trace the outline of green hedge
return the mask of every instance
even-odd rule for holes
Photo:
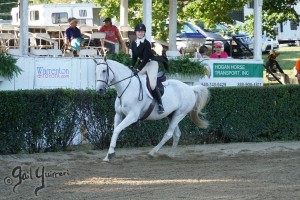
[[[115,91],[110,89],[106,95],[100,95],[90,90],[68,90],[59,89],[55,90],[44,90],[4,91],[0,92],[0,154],[6,154],[24,152],[31,153],[49,151],[69,150],[75,135],[87,129],[87,140],[97,148],[103,149],[108,147],[113,128]],[[205,130],[198,129],[187,116],[180,124],[182,135],[180,144],[197,144],[210,143],[263,141],[270,140],[300,140],[300,107],[298,102],[300,98],[300,85],[286,85],[284,86],[260,87],[236,87],[210,88],[211,98],[205,110],[211,126]],[[130,126],[121,133],[117,145],[120,147],[156,145],[161,139],[168,126],[167,119],[158,121],[143,121]]]
[[[300,99],[300,85],[288,85],[284,86],[260,87],[242,87],[211,88],[212,96],[209,105],[207,106],[208,118],[211,124],[210,128],[204,132],[207,134],[215,136],[217,141],[226,142],[241,142],[269,140],[281,140],[285,139],[294,140],[292,139],[299,140],[300,136],[300,106],[298,102]]]

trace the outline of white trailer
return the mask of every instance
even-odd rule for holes
[[[76,4],[71,3],[67,4],[45,4],[33,5],[29,6],[28,11],[28,26],[57,26],[68,25],[68,18],[73,17],[78,18],[79,25],[94,26],[98,26],[103,24],[102,20],[100,19],[99,14],[101,7],[97,6],[94,4]],[[11,10],[12,21],[12,25],[20,25],[19,7],[16,7]]]
[[[296,24],[290,21],[286,21],[282,23],[279,23],[274,27],[277,33],[276,37],[279,43],[280,44],[299,45],[300,37],[300,28],[299,24]],[[247,4],[244,8],[244,15],[245,17],[253,13],[254,12],[252,7]],[[298,2],[295,7],[296,12],[299,14],[300,14],[300,2]]]

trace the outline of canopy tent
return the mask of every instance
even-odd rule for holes
[[[183,39],[202,39],[207,37],[204,36],[200,33],[182,33],[179,37]]]
[[[254,60],[262,60],[262,55],[260,46],[262,39],[262,8],[263,0],[254,0]],[[28,55],[28,11],[28,0],[21,0],[20,3],[20,50],[22,55]],[[169,0],[170,7],[169,16],[169,50],[173,51],[177,50],[176,44],[176,40],[177,22],[176,23],[177,15],[177,0]],[[143,22],[146,26],[147,30],[146,34],[146,38],[151,41],[152,31],[152,0],[143,0],[143,12],[146,13],[147,11],[147,15],[143,15]],[[128,0],[121,0],[120,13],[120,23],[121,27],[128,27]]]

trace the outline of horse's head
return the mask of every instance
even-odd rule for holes
[[[114,77],[114,73],[109,66],[106,59],[104,59],[99,62],[98,61],[94,59],[94,61],[96,64],[96,92],[102,93],[106,92],[106,90],[108,87],[110,83],[113,79]]]

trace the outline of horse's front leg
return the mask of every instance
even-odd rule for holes
[[[124,119],[122,122],[117,125],[117,122],[115,121],[115,123],[116,127],[114,129],[110,144],[110,146],[108,152],[106,156],[106,157],[102,160],[107,162],[115,156],[115,148],[118,137],[121,131],[130,125],[138,120],[138,115],[137,115],[133,113],[129,113]],[[120,115],[116,115],[115,118],[116,121],[117,118],[117,120],[121,120]]]
[[[125,116],[121,113],[116,113],[114,117],[114,129],[120,124],[124,117]]]

